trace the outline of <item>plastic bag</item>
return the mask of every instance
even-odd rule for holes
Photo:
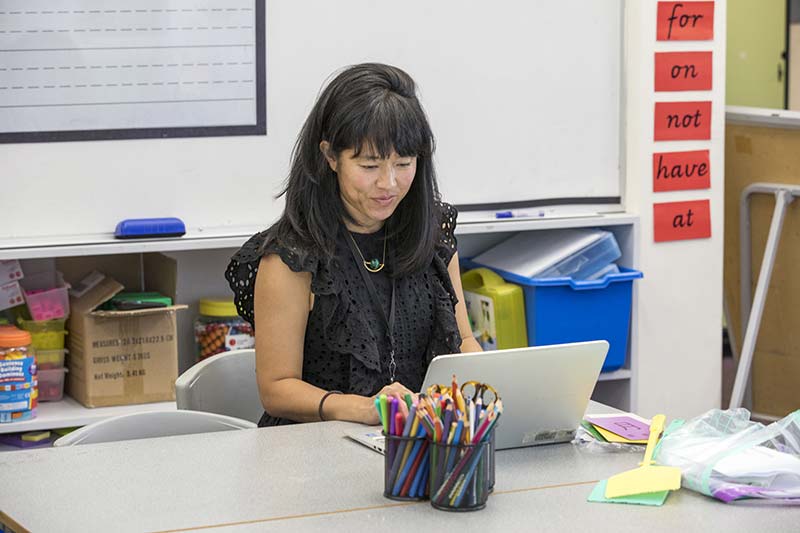
[[[749,498],[758,498],[786,504],[800,505],[800,410],[768,426],[751,421],[749,410],[741,408],[733,410],[712,410],[701,416],[684,423],[676,420],[667,430],[656,450],[655,458],[658,464],[682,468],[682,486],[726,502]]]
[[[577,430],[576,435],[572,442],[576,446],[591,453],[633,453],[644,454],[644,449],[643,445],[621,443],[605,442],[597,440],[594,436],[580,425]]]

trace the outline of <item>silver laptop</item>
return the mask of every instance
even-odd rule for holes
[[[430,363],[421,392],[426,391],[431,384],[450,384],[455,373],[460,383],[473,380],[489,384],[495,388],[503,401],[504,412],[496,427],[496,449],[502,449],[572,441],[584,414],[609,347],[608,341],[585,342],[438,356]],[[379,427],[353,431],[347,436],[378,451],[383,450],[383,440]]]

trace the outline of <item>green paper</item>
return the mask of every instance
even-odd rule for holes
[[[588,432],[597,440],[601,442],[607,442],[607,440],[596,430],[592,424],[584,420],[581,421],[581,426]]]
[[[668,495],[669,491],[663,491],[626,496],[615,498],[606,498],[605,495],[607,480],[601,480],[594,488],[589,496],[587,501],[591,502],[608,503],[623,503],[644,505],[657,506],[663,505]]]

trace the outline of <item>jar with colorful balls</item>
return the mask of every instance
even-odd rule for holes
[[[255,347],[255,341],[252,326],[238,315],[234,302],[226,299],[201,299],[199,303],[199,315],[195,322],[194,329],[198,360],[202,360],[214,355],[227,351]]]

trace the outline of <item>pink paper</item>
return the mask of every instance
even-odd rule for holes
[[[611,417],[598,417],[586,416],[585,419],[591,423],[629,440],[647,440],[649,437],[650,427],[647,423],[625,415]]]

